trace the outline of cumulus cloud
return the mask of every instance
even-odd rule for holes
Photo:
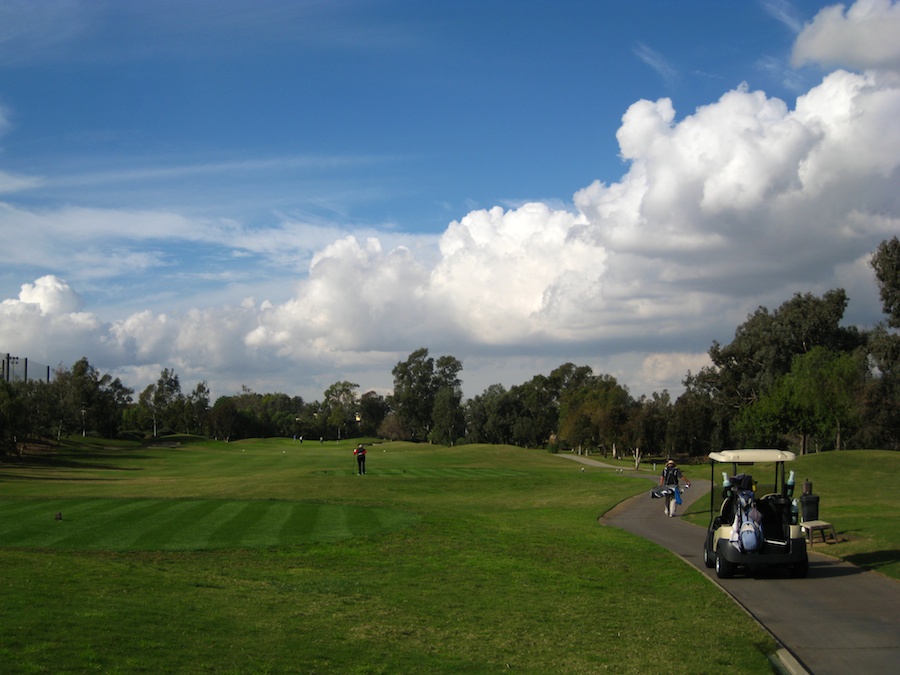
[[[890,26],[898,10],[895,3],[871,1],[821,12],[798,36],[796,58],[867,66],[866,72],[834,71],[791,104],[742,85],[680,118],[671,99],[635,101],[624,114],[616,137],[628,169],[616,183],[595,182],[578,191],[568,207],[538,203],[475,210],[450,223],[440,237],[417,240],[398,233],[344,230],[287,221],[270,228],[248,228],[236,222],[202,221],[168,213],[66,210],[47,215],[1,204],[3,218],[19,227],[40,226],[50,258],[61,261],[78,237],[93,243],[101,257],[118,250],[118,267],[184,268],[146,249],[156,239],[174,239],[225,256],[258,258],[277,268],[286,297],[198,307],[178,312],[141,311],[105,323],[85,311],[76,292],[57,277],[42,277],[1,305],[0,344],[42,350],[35,358],[64,360],[60,351],[77,349],[133,374],[160,363],[219,383],[221,394],[257,376],[266,390],[314,382],[319,392],[336,379],[369,377],[362,386],[389,387],[391,366],[419,346],[461,357],[470,396],[496,381],[499,354],[520,381],[572,359],[614,374],[637,393],[676,387],[686,371],[702,368],[711,339],[725,339],[760,304],[776,307],[796,291],[821,293],[841,284],[853,299],[865,295],[876,307],[875,288],[864,262],[880,241],[900,231],[900,89],[895,56],[887,41],[860,29],[877,20]]]
[[[42,315],[66,313],[73,313],[82,309],[83,303],[81,297],[62,280],[52,275],[47,275],[37,280],[32,284],[24,284],[19,295],[19,301],[24,304],[37,306]]]
[[[856,69],[900,69],[900,4],[893,0],[858,0],[852,6],[836,5],[822,9],[811,22],[804,27],[794,46],[793,61],[798,64],[813,62],[828,66],[841,66]]]

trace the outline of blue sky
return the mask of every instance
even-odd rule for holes
[[[666,388],[676,393],[686,372],[703,366],[711,340],[728,341],[739,323],[760,304],[775,308],[795,293],[845,287],[852,298],[847,320],[869,326],[882,318],[866,256],[898,227],[896,139],[899,5],[889,0],[864,0],[843,8],[811,1],[412,1],[406,0],[105,2],[0,0],[0,234],[0,350],[67,366],[81,356],[140,390],[165,367],[176,368],[186,386],[207,379],[218,396],[250,387],[318,398],[328,385],[344,378],[387,393],[392,366],[419,346],[461,358],[467,396],[495,383],[515,385],[570,360],[614,375],[636,395]]]

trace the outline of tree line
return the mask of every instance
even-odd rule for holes
[[[797,293],[773,312],[761,306],[736,329],[733,341],[725,346],[713,341],[709,353],[712,365],[684,377],[685,392],[673,401],[668,391],[635,398],[611,375],[594,373],[590,367],[568,363],[509,389],[497,384],[464,401],[461,386],[462,363],[453,356],[432,357],[427,348],[419,348],[393,368],[394,392],[386,396],[370,391],[360,395],[358,383],[338,381],[325,391],[322,400],[309,402],[280,393],[260,394],[245,387],[240,394],[211,400],[207,382],[200,382],[189,392],[183,391],[178,375],[169,368],[137,396],[118,379],[99,372],[83,357],[70,368],[59,366],[50,382],[0,382],[0,448],[12,451],[27,438],[81,435],[146,437],[175,433],[203,435],[227,440],[250,437],[283,436],[317,440],[369,436],[444,444],[505,443],[529,447],[568,448],[612,454],[702,456],[725,447],[790,447],[804,452],[861,447],[899,448],[900,444],[900,294],[900,241],[895,237],[880,244],[870,259],[887,319],[867,332],[841,325],[848,299],[843,289],[830,290],[820,297]]]

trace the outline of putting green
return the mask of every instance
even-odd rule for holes
[[[272,547],[335,540],[374,535],[403,528],[418,522],[417,515],[387,508],[273,500],[142,499],[60,499],[56,500],[0,500],[0,547],[35,548],[56,548],[74,550],[192,550]]]

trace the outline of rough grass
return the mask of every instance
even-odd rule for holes
[[[270,440],[242,443],[193,442],[165,448],[78,447],[51,457],[0,465],[0,585],[0,671],[5,673],[160,672],[270,673],[497,673],[646,673],[665,661],[667,673],[711,673],[738,666],[741,673],[768,673],[772,640],[700,574],[657,546],[597,523],[597,515],[647,485],[608,471],[587,469],[544,452],[489,446],[452,449],[398,444],[371,447],[368,477],[354,476],[350,446]]]

